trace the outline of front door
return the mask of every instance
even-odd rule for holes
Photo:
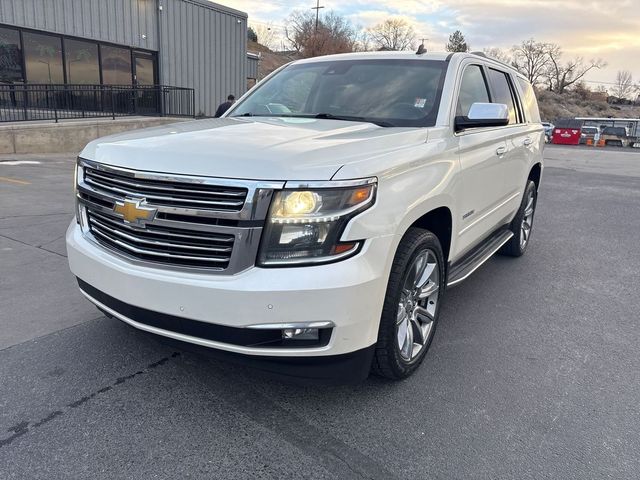
[[[145,115],[161,114],[161,104],[160,106],[161,93],[157,85],[156,68],[156,57],[152,54],[141,52],[134,52],[133,57],[134,61],[133,78],[136,89],[135,96],[135,109],[137,113]]]
[[[457,133],[461,173],[456,192],[458,221],[461,226],[456,239],[456,246],[452,261],[459,257],[493,231],[505,215],[502,203],[505,197],[504,162],[508,151],[508,147],[503,135],[495,128],[474,128]],[[456,109],[456,116],[467,116],[472,103],[487,103],[491,101],[485,70],[481,65],[469,64],[463,69]]]
[[[157,84],[156,73],[156,60],[154,55],[152,54],[140,52],[134,52],[134,85],[144,85],[149,86]]]

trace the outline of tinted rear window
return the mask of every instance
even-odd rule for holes
[[[532,123],[539,123],[541,119],[540,116],[538,105],[534,90],[529,82],[519,77],[517,77],[522,93],[522,101],[525,111],[526,121]],[[551,125],[547,123],[546,125]]]
[[[514,96],[506,73],[490,68],[489,72],[495,96],[494,103],[499,103],[507,105],[509,114],[509,124],[514,124],[518,123],[517,113],[516,109]]]

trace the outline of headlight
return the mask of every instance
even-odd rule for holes
[[[340,238],[349,220],[371,206],[374,202],[376,187],[373,179],[369,183],[351,187],[321,188],[298,190],[283,190],[276,193],[273,199],[262,240],[259,258],[259,265],[264,266],[300,264],[316,264],[332,262],[356,254],[362,242],[340,242]]]

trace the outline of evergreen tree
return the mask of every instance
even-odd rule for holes
[[[446,46],[446,50],[449,52],[468,52],[470,48],[466,41],[464,36],[461,31],[457,30],[449,36],[449,41]]]
[[[247,37],[249,41],[258,42],[258,38],[256,33],[254,29],[251,27],[249,27],[247,31]]]

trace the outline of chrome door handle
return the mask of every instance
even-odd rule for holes
[[[530,137],[528,137],[524,139],[523,144],[525,146],[530,146],[532,143],[532,141]]]
[[[506,147],[502,146],[497,148],[496,153],[499,156],[501,156],[505,154],[506,152]]]

